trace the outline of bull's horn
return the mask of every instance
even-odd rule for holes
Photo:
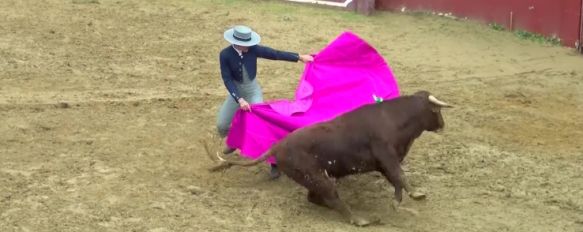
[[[431,95],[430,94],[428,98],[429,100],[429,101],[440,106],[445,107],[453,107],[451,106],[446,103],[439,100],[433,96]]]

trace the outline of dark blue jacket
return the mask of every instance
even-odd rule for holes
[[[256,77],[257,63],[257,57],[273,60],[283,60],[297,62],[299,59],[299,54],[285,51],[276,50],[265,46],[257,45],[250,47],[247,52],[243,53],[243,58],[241,58],[236,50],[230,45],[222,50],[220,53],[220,63],[221,75],[225,85],[228,90],[230,95],[238,102],[240,96],[234,81],[242,82],[243,75],[242,74],[242,66],[244,65],[250,79],[252,80]]]

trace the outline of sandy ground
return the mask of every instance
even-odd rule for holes
[[[367,17],[307,6],[268,1],[170,1],[92,0],[2,0],[0,8],[0,231],[411,231],[583,231],[583,57],[569,49],[538,44],[471,22],[414,14],[380,13]],[[234,168],[224,173],[210,174],[205,170],[212,165],[197,142],[200,138],[209,138],[214,129],[215,115],[226,94],[218,70],[218,51],[228,44],[222,40],[222,31],[236,23],[250,24],[263,36],[263,43],[276,48],[305,53],[318,51],[345,29],[351,29],[380,51],[393,70],[404,93],[425,89],[457,107],[443,112],[447,127],[442,135],[425,133],[414,145],[406,161],[407,172],[415,185],[428,193],[428,200],[418,202],[405,197],[403,205],[419,211],[419,215],[393,211],[390,206],[392,188],[378,173],[345,178],[340,183],[340,194],[359,215],[381,217],[383,224],[365,228],[357,228],[345,223],[338,213],[307,203],[305,190],[284,177],[276,181],[267,180],[268,167]],[[261,60],[259,75],[267,99],[292,98],[303,64]]]

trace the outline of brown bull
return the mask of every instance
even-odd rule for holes
[[[394,195],[393,206],[396,211],[402,199],[402,189],[408,192],[410,197],[417,200],[426,197],[423,193],[416,192],[409,184],[401,168],[401,163],[407,154],[413,142],[425,131],[437,131],[443,128],[444,124],[441,113],[441,108],[451,106],[438,100],[426,91],[419,91],[413,95],[403,96],[376,104],[365,105],[329,121],[315,124],[298,129],[289,134],[258,159],[251,161],[229,161],[221,158],[222,164],[211,169],[215,171],[228,168],[233,165],[250,166],[260,163],[274,155],[280,170],[290,178],[308,190],[308,201],[321,206],[326,206],[337,211],[353,224],[361,226],[368,225],[371,221],[354,215],[346,204],[339,199],[333,178],[340,178],[347,175],[377,171],[383,174],[394,187]]]

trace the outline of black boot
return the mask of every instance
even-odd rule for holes
[[[281,175],[280,171],[278,169],[276,164],[271,164],[271,168],[270,175],[271,179],[276,179],[280,177]]]
[[[236,149],[235,148],[231,148],[227,146],[226,145],[224,149],[223,149],[222,153],[226,155],[229,154],[233,153]]]

